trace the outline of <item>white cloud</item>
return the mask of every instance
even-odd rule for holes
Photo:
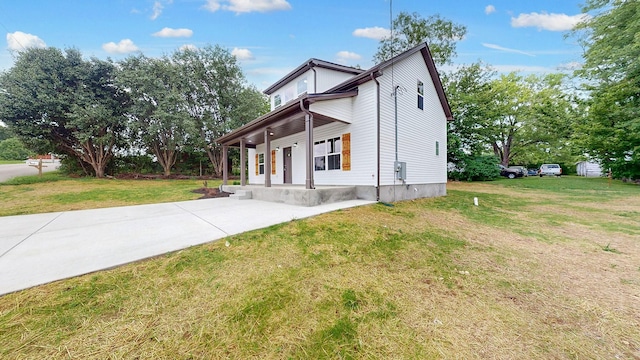
[[[189,29],[184,28],[176,29],[166,27],[159,31],[151,35],[157,37],[190,37],[193,35],[193,31]]]
[[[164,8],[164,4],[162,3],[170,4],[174,1],[172,0],[166,0],[162,1],[158,0],[160,1],[155,1],[152,10],[152,14],[150,17],[151,20],[155,20],[161,15]]]
[[[287,10],[289,10],[293,7],[285,0],[207,0],[207,2],[204,6],[204,8],[212,12],[217,11],[221,9],[238,13],[261,12],[265,12]]]
[[[362,28],[354,30],[352,34],[353,36],[360,37],[368,38],[376,40],[381,40],[390,36],[391,33],[389,29],[387,29],[380,27],[371,27],[367,28]]]
[[[122,54],[138,51],[138,47],[134,44],[132,40],[128,39],[122,39],[119,43],[111,42],[103,44],[102,47],[105,51],[109,53]]]
[[[495,12],[496,10],[495,6],[491,5],[487,5],[485,8],[485,14],[489,15],[490,14]]]
[[[341,51],[336,54],[339,63],[345,63],[351,60],[359,60],[363,57],[362,56],[356,53],[347,51]]]
[[[6,38],[9,50],[23,50],[34,47],[39,48],[43,48],[47,46],[45,42],[37,36],[19,31],[12,33],[7,33]]]
[[[492,49],[507,52],[521,54],[533,57],[535,56],[534,54],[519,50],[504,47],[494,44],[486,43],[482,43],[482,46]]]
[[[178,49],[181,51],[190,50],[194,51],[198,49],[197,46],[196,46],[192,44],[184,44]]]
[[[153,20],[157,19],[161,14],[164,6],[163,6],[161,2],[157,1],[156,1],[153,6],[153,12],[150,18]]]
[[[571,16],[565,14],[545,13],[539,13],[534,12],[527,14],[519,14],[517,18],[511,17],[511,23],[512,27],[535,27],[539,30],[560,31],[565,31],[573,29],[579,22],[586,20],[591,17],[587,14],[579,14]]]
[[[531,73],[552,73],[557,71],[554,69],[542,66],[518,65],[491,65],[491,68],[495,70],[500,73],[520,72]]]
[[[572,71],[577,70],[582,68],[583,64],[583,63],[572,61],[574,62],[570,62],[562,64],[561,63],[558,67],[558,70],[563,71]]]
[[[207,2],[203,7],[207,10],[211,12],[215,12],[219,10],[221,7],[219,0],[207,0]]]
[[[254,59],[254,57],[250,50],[248,49],[235,48],[231,51],[231,55],[235,56],[237,60],[250,60]]]

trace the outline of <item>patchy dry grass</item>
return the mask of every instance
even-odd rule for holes
[[[525,358],[640,358],[640,220],[637,211],[626,206],[640,201],[640,188],[630,186],[604,194],[578,192],[539,188],[538,178],[484,184],[450,183],[448,197],[396,203],[394,207],[375,205],[339,211],[230,237],[230,246],[216,242],[118,268],[13,293],[0,298],[0,357],[30,359],[55,358],[259,359],[305,358],[491,358],[502,359]],[[480,207],[473,206],[473,197],[479,197]]]

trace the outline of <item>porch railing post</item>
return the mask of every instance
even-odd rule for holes
[[[246,184],[246,161],[245,146],[244,139],[240,139],[240,182],[241,186],[245,186]]]
[[[306,147],[306,178],[305,185],[306,189],[315,189],[314,183],[313,172],[314,161],[313,152],[314,147],[313,138],[313,116],[308,113],[305,116],[305,125]]]
[[[264,171],[265,187],[271,187],[271,155],[270,138],[269,140],[270,134],[270,130],[266,129],[264,133],[265,148],[264,165]]]
[[[222,149],[223,167],[223,185],[227,185],[228,181],[228,147],[227,145],[223,145]]]

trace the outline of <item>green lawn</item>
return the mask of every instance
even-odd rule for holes
[[[193,200],[203,196],[192,191],[204,187],[203,180],[127,180],[84,178],[71,179],[56,172],[44,173],[42,177],[34,176],[19,177],[0,184],[0,216],[17,215],[36,213],[74,210],[165,202]],[[207,180],[207,187],[219,187],[221,180]]]
[[[33,288],[0,297],[0,357],[27,359],[105,358],[202,359],[341,359],[429,359],[433,358],[568,359],[638,358],[640,354],[640,216],[640,186],[575,177],[529,178],[481,183],[449,183],[447,197],[400,202],[390,206],[375,204],[293,221],[113,269]],[[105,193],[117,190],[118,182],[83,180],[57,180],[98,187]],[[62,192],[48,198],[61,203]],[[473,198],[478,197],[479,206],[473,206]]]
[[[23,160],[0,160],[0,165],[13,164],[22,164],[26,162]]]

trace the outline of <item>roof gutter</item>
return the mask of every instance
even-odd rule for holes
[[[314,90],[313,88],[314,93],[317,93],[317,71],[313,65],[313,61],[309,61],[309,65],[314,74],[313,77],[313,78]]]
[[[307,99],[306,97],[308,103],[314,103],[319,101],[340,99],[357,96],[358,94],[358,88],[352,90],[344,92],[330,93],[312,94],[308,94]]]

